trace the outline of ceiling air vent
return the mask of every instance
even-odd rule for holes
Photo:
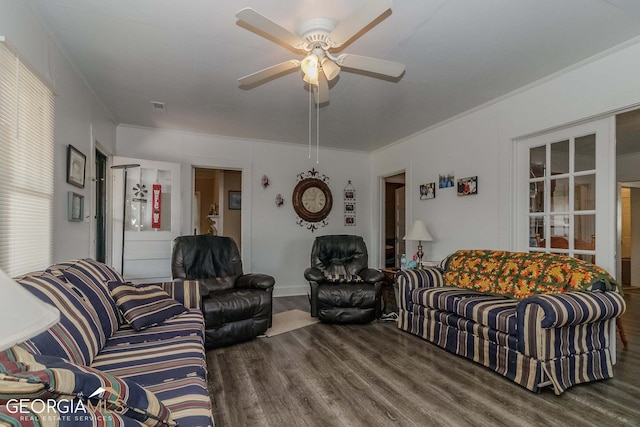
[[[150,101],[154,109],[154,111],[158,112],[162,112],[166,113],[166,107],[165,103],[161,102]]]

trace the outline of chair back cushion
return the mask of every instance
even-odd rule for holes
[[[311,267],[315,267],[322,271],[327,276],[331,275],[336,277],[357,275],[362,270],[368,267],[368,252],[364,241],[362,237],[353,235],[329,235],[316,237],[312,248],[311,257]]]
[[[195,235],[193,236],[180,236],[175,239],[172,258],[172,275],[174,279],[179,278],[191,280],[197,280],[217,290],[229,289],[233,287],[236,278],[242,274],[242,261],[236,244],[233,239],[229,237],[208,235]]]

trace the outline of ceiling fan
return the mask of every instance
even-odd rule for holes
[[[239,82],[241,86],[251,87],[264,81],[300,67],[303,73],[303,80],[311,85],[317,105],[329,101],[329,88],[328,81],[333,80],[339,73],[342,67],[356,71],[362,71],[395,78],[400,77],[406,68],[404,64],[370,57],[343,53],[336,56],[333,52],[339,49],[375,20],[391,8],[392,0],[369,0],[361,8],[348,18],[338,23],[334,20],[323,18],[315,18],[302,23],[296,35],[251,8],[244,8],[235,14],[239,20],[288,45],[307,54],[303,60],[293,59],[264,69],[240,78]]]

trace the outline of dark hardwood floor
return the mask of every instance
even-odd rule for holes
[[[640,294],[627,293],[627,311],[622,319],[629,345],[626,350],[618,337],[618,361],[614,370],[615,378],[573,387],[558,397],[548,388],[538,394],[532,393],[490,370],[398,329],[395,322],[378,321],[365,325],[336,325],[316,324],[270,338],[260,338],[241,344],[208,352],[207,357],[215,422],[217,427],[256,426],[602,426],[639,426],[640,421]],[[275,298],[274,312],[297,308],[308,310],[307,296]]]

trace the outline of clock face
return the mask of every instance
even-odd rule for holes
[[[305,209],[312,213],[316,213],[322,210],[326,204],[326,198],[323,192],[317,187],[310,187],[305,190],[302,195],[302,203]]]
[[[292,201],[294,209],[298,216],[304,220],[313,223],[322,221],[327,217],[332,207],[332,194],[327,184],[322,180],[315,178],[306,178],[297,183],[292,196]]]

